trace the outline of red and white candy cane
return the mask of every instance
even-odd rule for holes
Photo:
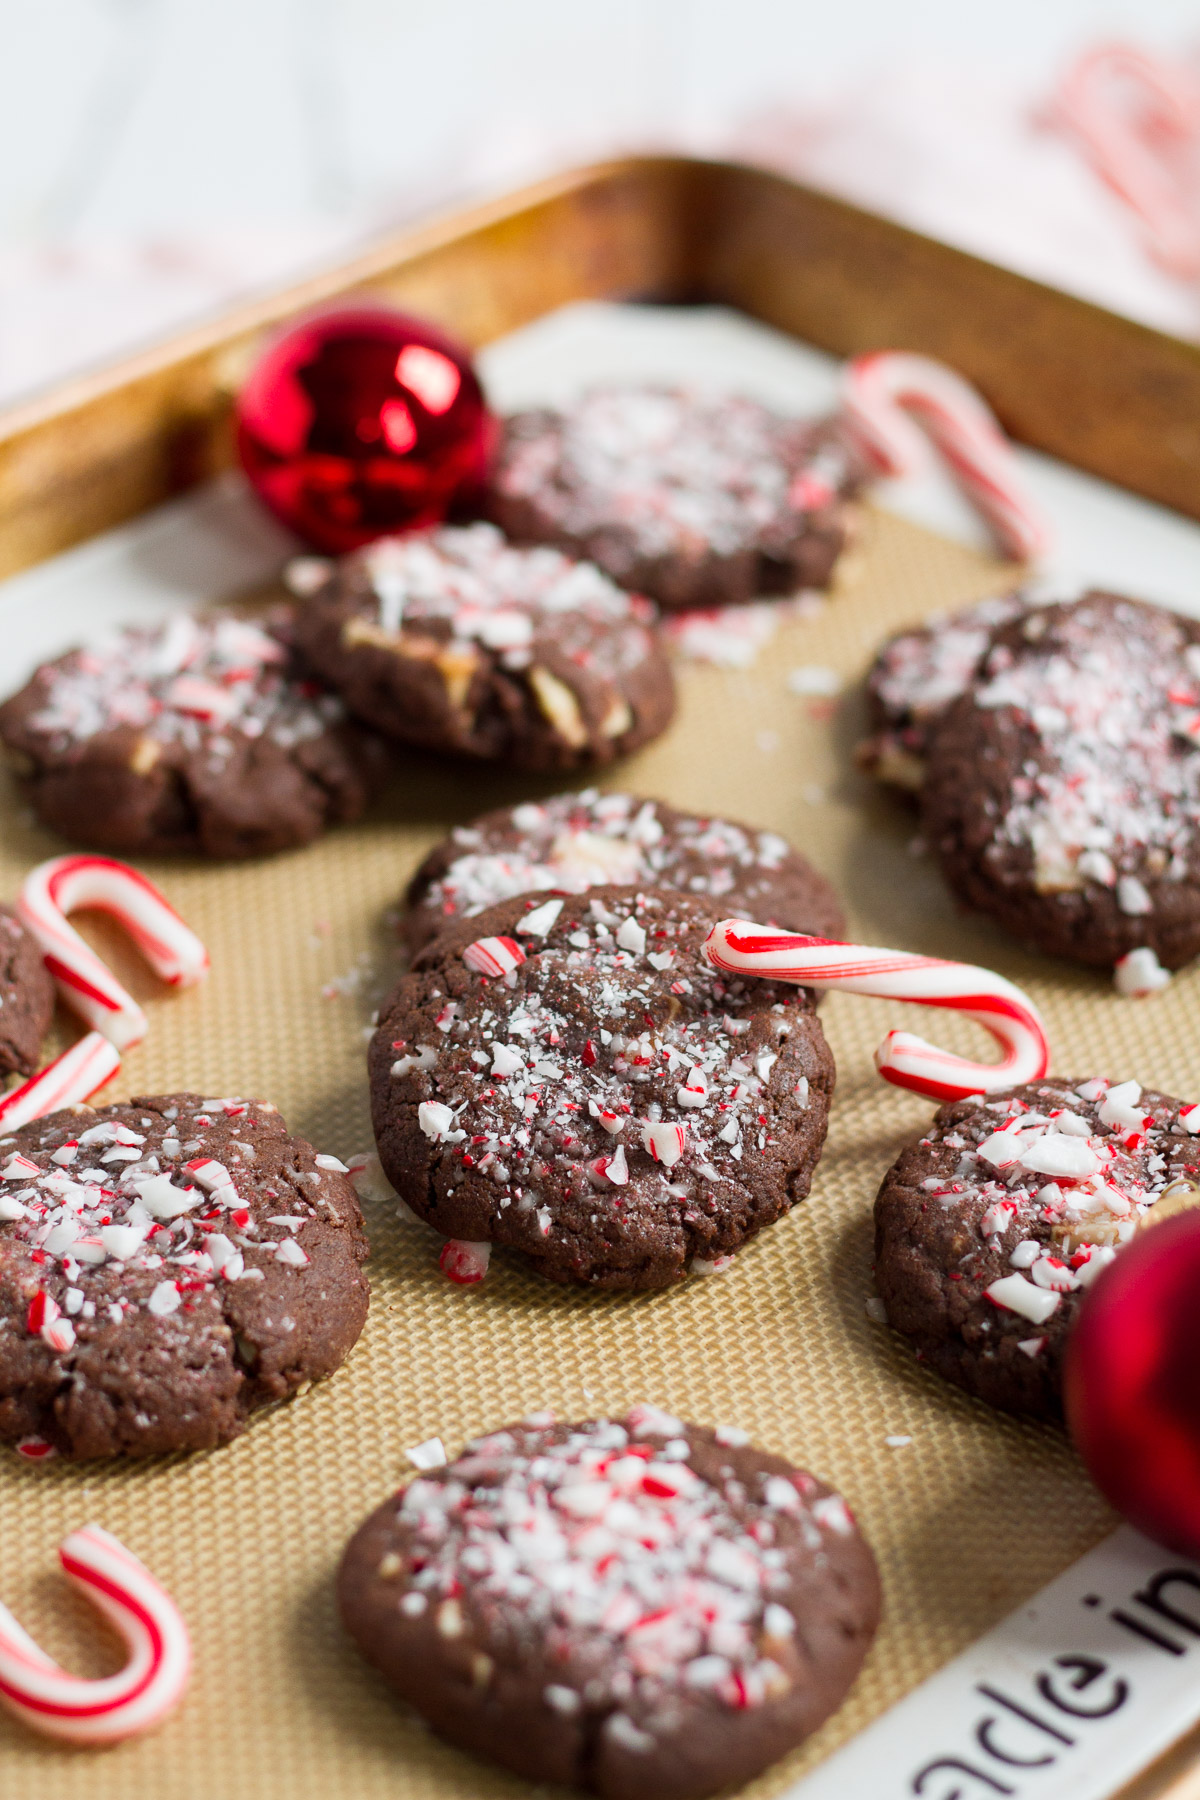
[[[208,973],[209,960],[206,948],[149,880],[125,864],[105,856],[69,855],[43,862],[24,880],[15,906],[19,917],[38,944],[68,1006],[121,1050],[137,1044],[148,1030],[145,1013],[68,922],[66,914],[83,907],[106,911],[118,919],[159,977],[170,985],[191,986]]]
[[[990,527],[1003,554],[1025,562],[1043,556],[1051,543],[1051,528],[1024,485],[1011,446],[987,404],[967,381],[939,361],[909,352],[883,351],[858,356],[845,365],[842,377],[842,412],[846,424],[881,474],[899,477],[920,470],[927,460],[926,437],[932,443],[962,490]]]
[[[64,1107],[85,1102],[120,1070],[121,1062],[116,1048],[103,1034],[93,1031],[66,1050],[44,1068],[0,1099],[0,1130],[8,1133]]]
[[[1200,145],[1200,78],[1186,66],[1161,60],[1129,44],[1098,44],[1080,57],[1065,74],[1052,103],[1051,120],[1077,138],[1097,175],[1121,199],[1139,221],[1146,251],[1169,274],[1193,282],[1200,274],[1200,212],[1189,189],[1195,178],[1188,166]]]
[[[67,921],[66,914],[78,907],[93,907],[116,915],[162,980],[174,985],[192,985],[206,974],[210,963],[205,948],[150,881],[128,866],[108,857],[76,855],[51,859],[33,870],[22,885],[15,908],[40,949],[66,1003],[94,1029],[38,1073],[0,1099],[0,1128],[9,1132],[65,1106],[84,1102],[120,1070],[119,1050],[137,1043],[147,1030],[146,1014]]]
[[[890,1030],[875,1054],[876,1069],[886,1081],[945,1102],[1032,1081],[1047,1074],[1050,1048],[1039,1012],[1021,990],[1001,976],[980,967],[915,954],[785,933],[746,921],[729,919],[716,923],[704,944],[706,959],[717,968],[774,980],[958,1010],[986,1028],[1005,1051],[999,1063],[985,1064],[951,1054],[906,1031]]]
[[[191,1669],[191,1649],[187,1627],[173,1600],[142,1563],[111,1534],[94,1524],[68,1535],[58,1552],[66,1577],[101,1610],[125,1641],[129,1658],[120,1673],[95,1680],[70,1675],[51,1659],[0,1604],[0,1703],[35,1731],[74,1743],[99,1744],[115,1742],[154,1727],[175,1707],[185,1691]]]

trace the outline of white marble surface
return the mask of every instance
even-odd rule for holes
[[[1195,301],[1145,269],[1118,208],[1064,150],[1029,134],[1026,116],[1073,51],[1098,38],[1124,35],[1172,55],[1200,33],[1194,0],[1011,0],[1000,10],[956,0],[840,0],[612,0],[593,8],[548,0],[203,0],[0,0],[0,401],[146,340],[450,199],[504,188],[534,174],[619,149],[669,144],[713,151],[751,142],[772,105],[822,125],[821,154],[804,165],[820,179],[1055,280],[1091,282],[1116,304],[1182,331],[1199,315]]]

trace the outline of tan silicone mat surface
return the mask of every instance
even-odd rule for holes
[[[747,1791],[773,1796],[1092,1545],[1112,1522],[1060,1434],[992,1414],[921,1371],[903,1342],[869,1319],[871,1202],[885,1168],[931,1107],[878,1082],[870,1054],[888,1024],[931,1029],[920,1010],[836,995],[822,1012],[839,1064],[832,1128],[810,1201],[746,1249],[730,1272],[660,1295],[622,1298],[561,1291],[498,1255],[482,1288],[459,1290],[440,1278],[433,1236],[370,1207],[372,1306],[364,1337],[341,1373],[216,1453],[131,1466],[31,1466],[0,1456],[0,1595],[43,1643],[69,1665],[99,1674],[114,1654],[55,1571],[59,1539],[89,1519],[114,1530],[170,1587],[194,1632],[196,1675],[183,1708],[157,1735],[103,1753],[59,1750],[0,1717],[0,1791],[6,1800],[242,1800],[376,1800],[528,1794],[526,1786],[437,1743],[400,1709],[339,1633],[331,1581],[346,1536],[406,1473],[405,1448],[438,1434],[453,1455],[465,1438],[540,1407],[578,1418],[648,1399],[700,1421],[729,1423],[835,1482],[855,1508],[883,1567],[886,1619],[862,1676],[844,1707],[811,1744]],[[788,621],[749,672],[683,666],[679,717],[670,734],[607,779],[683,806],[743,817],[787,834],[841,885],[860,938],[991,964],[1030,989],[1049,1019],[1058,1072],[1130,1076],[1179,1095],[1200,1095],[1194,972],[1144,1003],[1117,999],[1105,978],[1028,956],[984,924],[956,917],[931,865],[910,852],[914,820],[852,771],[849,752],[862,718],[855,682],[888,629],[1003,584],[996,564],[876,513],[853,579],[815,618]],[[148,1003],[153,1026],[111,1096],[181,1087],[274,1099],[294,1128],[343,1157],[370,1144],[362,1041],[389,940],[383,918],[424,849],[451,824],[528,790],[497,774],[412,760],[368,822],[300,852],[248,867],[149,867],[212,950],[212,980],[190,994],[163,994],[110,939],[115,964]],[[30,864],[61,849],[4,798],[0,892],[9,896]],[[851,685],[838,703],[796,697],[786,675],[805,663],[836,667]],[[939,1014],[935,1034],[966,1049],[975,1029]]]

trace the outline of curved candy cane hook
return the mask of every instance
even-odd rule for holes
[[[779,931],[742,920],[726,919],[715,924],[704,945],[706,959],[716,968],[772,979],[954,1009],[984,1025],[1006,1053],[997,1064],[985,1064],[951,1054],[906,1031],[891,1030],[875,1053],[876,1068],[884,1080],[946,1102],[1035,1080],[1049,1070],[1049,1045],[1042,1020],[1027,995],[1006,979],[980,967],[898,951],[862,946]]]
[[[153,884],[135,870],[117,860],[101,856],[69,855],[46,861],[33,870],[22,885],[15,907],[20,919],[39,944],[66,1003],[121,1050],[134,1046],[147,1033],[147,1019],[142,1009],[67,921],[66,914],[78,908],[94,908],[109,912],[118,919],[159,977],[170,985],[189,986],[201,981],[210,968],[206,949]]]
[[[922,467],[926,457],[923,432],[938,451],[956,481],[990,527],[1002,552],[1018,560],[1033,560],[1045,554],[1053,538],[1050,526],[1026,489],[1011,446],[987,404],[971,385],[947,366],[925,356],[899,351],[881,351],[856,357],[845,365],[842,377],[842,415],[855,438],[883,475],[906,475]]]
[[[1169,146],[1200,140],[1200,82],[1191,72],[1160,60],[1132,46],[1116,43],[1096,46],[1078,59],[1063,77],[1052,105],[1052,119],[1077,137],[1099,178],[1125,203],[1140,221],[1147,252],[1166,272],[1188,281],[1200,276],[1200,217],[1188,201],[1180,179],[1171,166]],[[1121,104],[1121,83],[1135,105]]]
[[[0,1099],[0,1129],[11,1131],[63,1107],[84,1102],[120,1070],[119,1050],[135,1045],[145,1034],[148,1022],[142,1009],[67,921],[66,914],[78,907],[94,907],[112,913],[123,925],[160,978],[172,985],[190,986],[202,979],[210,967],[206,949],[151,882],[127,865],[105,856],[68,855],[39,864],[24,881],[15,905],[19,918],[39,946],[65,1002],[94,1029],[43,1069]]]
[[[173,1600],[140,1561],[112,1535],[94,1524],[69,1535],[60,1548],[60,1561],[69,1580],[105,1614],[124,1640],[130,1655],[122,1671],[99,1680],[74,1676],[61,1669],[0,1604],[0,1703],[37,1732],[72,1742],[97,1744],[114,1742],[156,1726],[177,1704],[186,1688],[191,1666],[191,1647],[186,1625]]]

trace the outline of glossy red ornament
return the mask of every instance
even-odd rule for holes
[[[244,385],[237,404],[238,452],[251,483],[270,510],[313,547],[328,553],[344,553],[384,534],[440,522],[458,504],[469,506],[483,482],[494,426],[470,359],[460,346],[422,321],[384,308],[364,306],[316,315],[288,329],[267,348]]]
[[[1200,1557],[1200,1211],[1186,1211],[1143,1230],[1108,1266],[1088,1292],[1068,1342],[1065,1363],[1065,1398],[1069,1428],[1095,1482],[1112,1505],[1146,1535],[1173,1550]]]

